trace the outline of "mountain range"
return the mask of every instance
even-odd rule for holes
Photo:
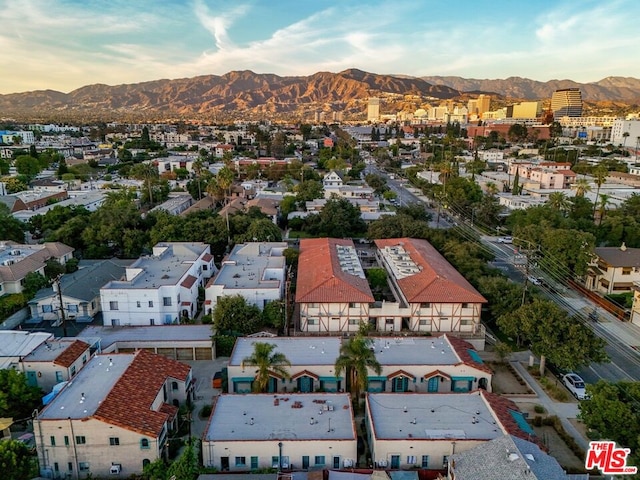
[[[146,115],[158,114],[197,115],[227,114],[262,115],[299,115],[315,111],[341,111],[347,114],[365,114],[368,97],[382,97],[383,106],[393,111],[412,109],[468,94],[486,93],[510,99],[548,99],[556,88],[580,87],[584,100],[599,101],[622,101],[636,104],[640,98],[640,80],[626,77],[608,77],[598,82],[582,84],[568,80],[556,80],[541,82],[519,77],[491,80],[467,79],[460,77],[432,76],[418,78],[404,75],[381,75],[354,69],[349,69],[338,73],[319,72],[309,76],[280,76],[272,74],[259,74],[249,71],[234,71],[221,75],[209,75],[173,80],[165,79],[140,83],[110,86],[102,84],[88,85],[67,93],[46,90],[0,95],[0,111],[6,115],[42,117],[48,113],[90,115],[99,112]]]

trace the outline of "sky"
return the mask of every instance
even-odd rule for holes
[[[317,0],[0,0],[0,94],[49,89],[67,93],[84,85],[99,84],[117,85],[169,78],[173,79],[243,70],[281,75],[308,75],[321,71],[337,72],[350,68],[381,74],[461,76],[467,78],[504,78],[516,76],[537,80],[568,79],[588,83],[610,76],[640,77],[640,0],[625,0]]]

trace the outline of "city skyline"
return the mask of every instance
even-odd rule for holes
[[[5,75],[0,76],[0,94],[50,89],[66,93],[85,85],[100,83],[111,85],[212,74],[220,75],[236,69],[287,76],[307,75],[320,71],[338,72],[350,67],[381,74],[461,76],[467,78],[505,78],[516,75],[536,80],[569,79],[588,84],[609,76],[640,77],[640,66],[633,60],[639,37],[633,20],[640,11],[640,4],[631,0],[569,2],[548,0],[515,4],[506,0],[473,2],[463,8],[445,2],[425,1],[372,2],[319,0],[315,2],[279,1],[272,5],[257,0],[237,2],[204,0],[156,2],[149,0],[131,2],[120,0],[110,2],[67,0],[0,0],[0,21],[4,27],[0,34],[0,59]]]

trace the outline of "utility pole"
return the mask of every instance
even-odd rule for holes
[[[62,292],[60,282],[62,275],[59,275],[53,280],[54,284],[54,290],[56,290],[58,295],[58,300],[60,305],[59,308],[61,321],[63,332],[63,337],[67,337],[66,318],[64,308]]]
[[[537,251],[537,247],[536,249],[531,248],[531,242],[525,241],[527,240],[518,239],[519,241],[523,241],[529,244],[528,248],[524,249],[520,246],[520,251],[524,253],[526,259],[525,268],[525,278],[523,286],[523,291],[521,303],[521,306],[525,304],[527,291],[528,291],[529,277],[531,263],[532,257],[535,258],[532,254],[533,252]]]

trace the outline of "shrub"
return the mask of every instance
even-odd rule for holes
[[[534,409],[535,413],[542,414],[544,414],[546,411],[544,407],[542,405],[536,404],[534,407]]]
[[[200,417],[205,419],[209,417],[211,415],[212,407],[211,405],[206,405],[204,406],[203,406],[199,413]]]

